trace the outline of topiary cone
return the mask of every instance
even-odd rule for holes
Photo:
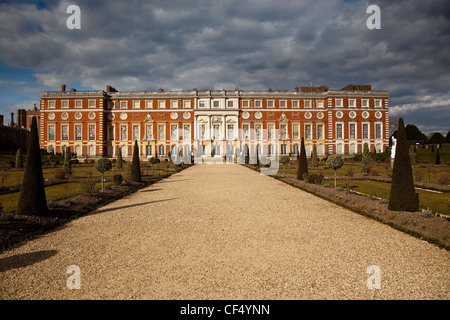
[[[48,213],[48,209],[44,186],[44,181],[43,177],[41,156],[39,142],[39,137],[36,118],[32,117],[31,132],[29,137],[24,174],[22,184],[20,190],[20,194],[16,214],[19,215],[26,215],[43,216]]]
[[[141,174],[139,156],[139,148],[137,144],[137,140],[135,140],[135,146],[134,146],[132,162],[131,167],[131,180],[135,182],[141,182]]]
[[[412,170],[409,153],[409,146],[407,140],[403,119],[400,117],[397,132],[397,140],[391,187],[388,209],[396,211],[409,211],[413,212],[419,210],[419,203],[418,196],[415,191]]]
[[[302,138],[301,143],[300,158],[298,164],[297,175],[297,179],[300,180],[304,180],[304,174],[308,175],[308,168],[307,163],[305,146],[304,142],[304,138]]]

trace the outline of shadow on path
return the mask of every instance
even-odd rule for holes
[[[175,200],[179,198],[172,198],[168,199],[158,200],[133,204],[119,207],[115,207],[111,208],[97,210],[91,213],[94,214],[102,213],[106,212],[120,210],[138,206],[146,205],[148,204],[161,202]]]
[[[16,255],[9,257],[0,259],[0,272],[3,272],[14,269],[28,266],[45,260],[52,257],[52,256],[56,255],[57,251],[55,250],[46,250],[42,251],[39,251],[28,253]]]
[[[143,193],[148,192],[159,191],[163,189],[148,189],[150,190],[145,190],[137,191],[141,193]]]

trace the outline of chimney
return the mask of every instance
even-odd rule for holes
[[[295,92],[299,92],[300,90],[301,89],[297,86],[296,88],[295,86]]]
[[[11,126],[14,126],[14,114],[15,113],[11,112]]]
[[[66,84],[62,84],[62,88],[61,91],[64,92],[66,91]]]
[[[3,126],[4,124],[4,116],[2,115],[0,115],[0,126]]]

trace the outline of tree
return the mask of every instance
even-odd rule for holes
[[[439,150],[439,148],[438,148],[436,153],[436,157],[435,164],[437,165],[441,164]]]
[[[319,159],[318,160],[317,154],[316,143],[315,145],[314,143],[312,152],[311,157],[311,162],[313,167],[316,168],[318,167],[318,163]]]
[[[66,176],[71,176],[72,174],[71,152],[69,147],[68,146],[65,150],[64,155],[64,165],[63,165]]]
[[[118,149],[116,159],[116,168],[118,169],[122,169],[123,167],[123,162],[121,149],[119,146]]]
[[[17,151],[16,155],[15,164],[15,168],[23,168],[23,158],[22,153],[20,147]]]
[[[336,189],[336,170],[342,167],[344,163],[342,157],[339,155],[335,155],[329,155],[327,158],[326,162],[328,167],[334,170],[334,186]]]
[[[131,181],[137,182],[141,182],[141,172],[140,167],[139,152],[139,148],[137,142],[137,140],[135,140],[135,143],[133,153],[131,168]]]
[[[152,175],[154,175],[154,165],[160,162],[160,160],[159,159],[155,157],[151,157],[149,160],[150,164],[151,162],[152,168]]]
[[[369,145],[366,143],[364,143],[362,158],[363,169],[366,173],[370,172],[370,167],[371,157],[369,149]]]
[[[290,157],[286,155],[284,155],[280,157],[280,162],[283,166],[283,171],[285,167],[288,163],[289,165],[290,159]]]
[[[299,180],[304,180],[304,176],[306,175],[307,177],[308,173],[308,168],[307,163],[305,146],[304,142],[304,138],[302,137],[301,143],[300,156],[300,160],[298,161],[297,178]]]
[[[425,135],[413,124],[408,124],[407,126],[406,124],[405,130],[408,142],[409,141],[413,141],[422,142],[427,140]]]
[[[23,179],[20,190],[20,194],[16,214],[19,215],[28,215],[43,216],[48,213],[48,207],[45,192],[40,148],[39,143],[39,136],[36,117],[32,117],[31,131],[28,140],[27,154]]]
[[[435,133],[433,133],[429,139],[429,143],[431,144],[435,144],[439,145],[443,143],[445,143],[445,138],[441,133],[437,132]]]
[[[400,117],[397,133],[397,140],[395,156],[392,177],[390,196],[388,208],[395,211],[419,211],[419,206],[418,196],[415,192],[411,163],[409,153],[409,146],[407,140],[403,119]]]
[[[112,168],[112,164],[110,160],[107,158],[104,157],[100,159],[95,163],[95,169],[100,172],[102,176],[101,181],[102,179],[102,191],[104,191],[104,173]]]

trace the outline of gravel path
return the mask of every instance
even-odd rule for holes
[[[77,219],[60,229],[0,255],[0,299],[296,299],[450,299],[450,255],[447,251],[349,211],[268,177],[238,165],[202,165],[194,166],[134,194],[99,209],[96,214]],[[379,266],[381,273],[381,289],[368,289],[366,282],[369,276],[366,269],[372,265]],[[71,265],[79,266],[81,289],[69,290],[67,286],[67,267]]]

